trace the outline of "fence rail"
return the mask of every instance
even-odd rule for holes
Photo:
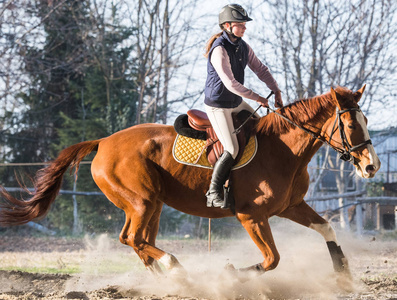
[[[65,190],[61,190],[60,189],[59,194],[72,195],[92,196],[101,196],[105,197],[105,195],[101,192],[91,192],[77,191]],[[28,191],[32,193],[35,192],[35,189],[31,188],[26,188],[8,187],[3,188],[9,192],[24,192]]]
[[[310,198],[305,200],[307,202],[325,201],[334,200],[342,198],[346,198],[352,200],[343,206],[332,210],[337,211],[347,206],[356,206],[356,219],[357,235],[360,236],[363,234],[364,228],[363,223],[363,219],[362,204],[375,203],[379,205],[393,205],[397,206],[397,197],[365,197],[366,193],[365,189],[360,191],[352,192],[341,194],[334,194],[315,197]],[[99,196],[106,197],[102,192],[86,192],[82,191],[60,190],[58,194],[69,195],[92,196]],[[5,187],[8,192],[34,192],[35,190],[31,188]],[[43,231],[43,229],[35,227],[37,229]],[[379,215],[377,222],[379,223]],[[37,226],[32,224],[29,226]],[[379,227],[378,223],[377,227]]]
[[[367,194],[365,190],[360,190],[362,191],[350,192],[349,192],[341,194],[334,194],[319,196],[314,197],[306,199],[304,200],[307,202],[324,201],[333,200],[341,198],[348,198],[360,196]]]

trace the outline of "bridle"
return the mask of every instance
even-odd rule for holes
[[[354,163],[354,158],[351,153],[362,147],[372,143],[371,138],[357,145],[353,146],[348,142],[344,129],[344,125],[342,121],[340,116],[344,113],[348,112],[355,111],[362,113],[361,108],[352,108],[341,110],[337,107],[336,110],[336,116],[334,124],[328,141],[327,142],[330,146],[340,153],[340,159]],[[338,125],[340,136],[342,143],[342,149],[331,145],[332,137],[335,132],[336,125]]]
[[[281,114],[269,107],[267,108],[274,113],[287,121],[297,127],[309,134],[316,139],[328,145],[340,154],[339,158],[345,161],[347,161],[353,164],[356,164],[354,157],[350,154],[355,151],[359,148],[372,143],[371,138],[357,145],[353,146],[348,142],[346,134],[344,130],[344,125],[342,121],[340,116],[344,113],[354,111],[363,112],[358,108],[352,108],[341,110],[336,106],[336,117],[333,126],[331,134],[329,139],[325,139],[314,132],[302,126],[300,126]],[[342,148],[332,144],[332,138],[336,130],[336,126],[338,127],[342,144]]]

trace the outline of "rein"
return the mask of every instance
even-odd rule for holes
[[[259,105],[257,109],[253,112],[251,114],[238,128],[233,131],[233,134],[238,134],[246,123],[253,117],[262,106],[263,105]],[[274,93],[272,90],[269,95],[265,98],[268,100]]]
[[[336,116],[335,121],[333,125],[332,132],[328,140],[326,140],[317,134],[310,130],[302,126],[300,126],[268,106],[268,109],[288,122],[293,125],[309,134],[314,138],[328,145],[340,154],[339,158],[345,161],[348,161],[354,164],[354,158],[350,153],[355,151],[359,148],[372,143],[371,138],[355,146],[351,146],[348,141],[344,129],[344,125],[340,117],[343,113],[353,111],[363,112],[358,108],[352,108],[341,110],[336,106]],[[343,148],[340,148],[331,144],[333,135],[336,131],[336,124],[338,127]]]

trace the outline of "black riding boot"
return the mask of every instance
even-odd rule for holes
[[[213,171],[211,182],[208,192],[206,193],[207,199],[207,207],[221,207],[224,201],[223,192],[223,186],[229,175],[234,162],[232,155],[228,152],[226,150],[215,164]]]

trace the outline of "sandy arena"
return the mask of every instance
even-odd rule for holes
[[[288,222],[279,222],[274,227],[274,235],[281,257],[281,261],[277,269],[243,283],[238,282],[223,271],[225,264],[232,263],[237,268],[250,266],[263,260],[261,254],[248,236],[243,236],[239,239],[227,240],[213,240],[210,254],[206,240],[158,240],[157,246],[175,255],[186,269],[188,276],[167,273],[161,277],[154,277],[147,272],[132,249],[119,243],[118,239],[105,236],[80,240],[53,238],[34,238],[0,237],[0,278],[0,299],[169,299],[339,299],[397,299],[397,241],[385,241],[368,234],[359,240],[348,234],[339,234],[339,239],[349,262],[354,281],[354,292],[345,292],[338,287],[329,254],[323,239],[317,233]],[[46,274],[41,272],[45,269],[55,268],[73,274]],[[20,267],[30,272],[17,271]]]

